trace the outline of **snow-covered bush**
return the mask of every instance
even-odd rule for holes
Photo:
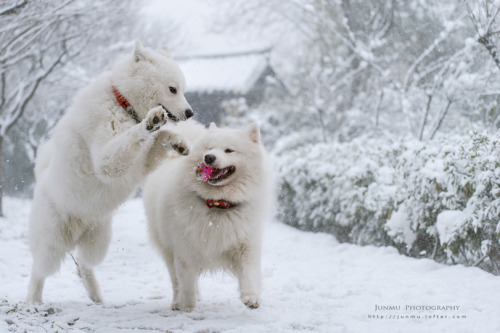
[[[439,213],[445,210],[460,210],[464,208],[464,201],[454,180],[456,168],[453,152],[455,148],[450,144],[456,144],[457,138],[447,139],[447,146],[442,142],[432,143],[413,142],[409,146],[408,150],[401,155],[396,169],[398,189],[396,200],[399,203],[397,209],[387,222],[386,227],[390,235],[396,242],[405,246],[407,252],[414,256],[422,256],[427,257],[431,255],[434,259],[438,254],[439,247],[438,236],[435,224]]]
[[[294,148],[288,139],[285,150],[278,151],[281,217],[284,222],[306,230],[331,232],[341,241],[361,244],[394,245],[403,253],[416,257],[428,257],[442,262],[475,265],[500,275],[500,247],[499,243],[500,227],[500,141],[498,136],[474,133],[470,136],[442,138],[436,141],[422,142],[411,139],[392,142],[386,139],[357,139],[347,143],[301,144]]]
[[[304,145],[288,152],[279,158],[280,166],[279,172],[281,217],[285,222],[306,230],[332,232],[339,240],[366,244],[384,244],[392,243],[383,226],[390,213],[394,208],[394,174],[396,158],[402,149],[401,144],[377,145],[375,140],[364,140],[360,139],[344,144],[335,143],[327,144]]]
[[[440,237],[449,259],[453,262],[462,262],[469,265],[478,265],[490,271],[500,274],[500,248],[499,244],[500,226],[500,138],[496,136],[490,136],[475,133],[470,140],[463,143],[458,149],[456,155],[456,162],[460,167],[455,174],[455,181],[466,200],[466,205],[461,216],[454,221],[442,216],[437,227],[448,227],[447,233],[440,233]],[[449,239],[441,239],[445,236]]]

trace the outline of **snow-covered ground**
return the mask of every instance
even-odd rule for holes
[[[107,258],[96,270],[105,300],[104,305],[95,305],[90,302],[75,272],[76,268],[71,258],[67,258],[59,273],[47,279],[44,295],[45,304],[37,307],[27,307],[24,303],[31,261],[26,238],[30,201],[7,199],[5,210],[7,218],[0,220],[0,332],[262,332],[500,332],[500,278],[474,268],[444,266],[429,260],[418,260],[401,256],[392,248],[361,247],[347,244],[339,244],[331,235],[306,233],[275,222],[269,223],[265,233],[263,257],[263,281],[262,304],[258,310],[248,310],[239,302],[235,278],[222,274],[205,276],[200,283],[202,299],[193,313],[184,313],[170,310],[171,289],[166,268],[148,242],[145,219],[141,201],[136,199],[128,202],[119,209],[114,222],[114,234]]]

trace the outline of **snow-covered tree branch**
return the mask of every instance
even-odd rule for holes
[[[499,11],[500,13],[500,1],[496,0],[483,0],[479,1],[475,0],[465,0],[467,11],[478,35],[477,41],[484,46],[499,69],[500,69],[500,56],[498,46],[500,42],[499,33],[500,23]]]
[[[128,5],[128,1],[124,1],[118,6],[110,1],[106,0],[84,3],[73,0],[65,0],[54,2],[49,2],[38,0],[31,1],[17,1],[13,3],[0,6],[0,18],[2,22],[0,29],[0,163],[3,159],[2,146],[9,131],[22,119],[41,86],[64,66],[86,50],[88,46],[97,41],[96,34],[100,33],[103,37],[107,36],[105,27],[112,24],[118,19],[115,15],[121,14]],[[40,119],[56,117],[61,108],[49,108],[50,101],[41,99],[30,118],[23,118],[34,126]],[[3,186],[2,177],[2,167],[0,164],[0,217],[2,213],[1,199]],[[112,19],[107,18],[111,8],[114,14]]]

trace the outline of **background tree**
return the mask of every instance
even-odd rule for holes
[[[500,1],[496,0],[486,0],[476,1],[464,0],[470,20],[476,32],[475,40],[484,47],[497,68],[500,69],[500,56],[498,48],[500,44]],[[500,112],[498,108],[498,83],[498,72],[482,71],[482,78],[479,83],[485,86],[484,92],[480,98],[472,98],[471,100],[475,102],[474,106],[479,110],[477,117],[485,124],[491,128],[496,129],[500,128]]]
[[[50,1],[34,0],[18,0],[8,4],[0,5],[0,95],[0,216],[3,216],[2,201],[4,187],[3,166],[5,166],[4,149],[6,138],[11,129],[22,119],[31,124],[27,128],[34,126],[40,121],[56,118],[63,108],[50,105],[52,97],[58,100],[57,96],[65,96],[64,90],[48,92],[43,96],[39,96],[39,103],[32,105],[34,99],[42,86],[57,72],[62,74],[61,69],[72,61],[75,63],[79,56],[87,56],[86,61],[99,56],[104,56],[103,49],[96,46],[110,35],[105,32],[127,29],[127,25],[122,21],[129,9],[129,1],[117,2],[106,0],[86,2],[71,0]],[[29,107],[32,107],[29,118],[25,117]],[[73,67],[72,76],[76,74]]]
[[[477,41],[484,46],[499,69],[500,69],[500,56],[498,51],[498,47],[500,40],[500,28],[498,15],[500,11],[500,1],[496,0],[486,0],[476,1],[465,0],[469,17],[478,35]]]
[[[291,89],[292,95],[275,108],[273,124],[284,124],[272,130],[281,137],[291,130],[302,132],[301,139],[316,141],[348,141],[361,135],[411,135],[423,141],[433,139],[440,131],[461,133],[476,126],[489,126],[498,121],[496,102],[498,95],[497,74],[491,72],[491,63],[485,61],[486,54],[480,50],[480,44],[474,40],[474,28],[466,18],[468,14],[466,3],[458,0],[432,1],[374,0],[370,1],[352,0],[314,0],[298,1],[256,0],[251,2],[235,1],[228,2],[223,25],[246,27],[250,25],[261,27],[263,35],[274,37],[273,63]],[[490,5],[490,16],[498,14]],[[497,36],[492,24],[490,36]]]

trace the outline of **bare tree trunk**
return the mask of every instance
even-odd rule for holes
[[[448,103],[443,113],[440,118],[438,123],[432,134],[430,138],[430,140],[433,140],[435,135],[441,127],[442,123],[448,112],[452,103],[452,100],[450,99],[449,98]]]
[[[375,126],[378,130],[379,126],[379,121],[380,111],[382,103],[384,96],[384,90],[382,87],[380,94],[379,92],[379,97],[377,103],[375,117]]]
[[[325,123],[324,110],[321,108],[317,108],[318,114],[318,121],[321,129],[322,137],[323,142],[327,143],[327,135]]]
[[[423,136],[424,130],[427,124],[427,119],[429,114],[431,102],[433,97],[432,94],[429,94],[428,97],[427,106],[426,104],[426,109],[423,121],[420,132],[419,139],[421,141],[423,140]]]

